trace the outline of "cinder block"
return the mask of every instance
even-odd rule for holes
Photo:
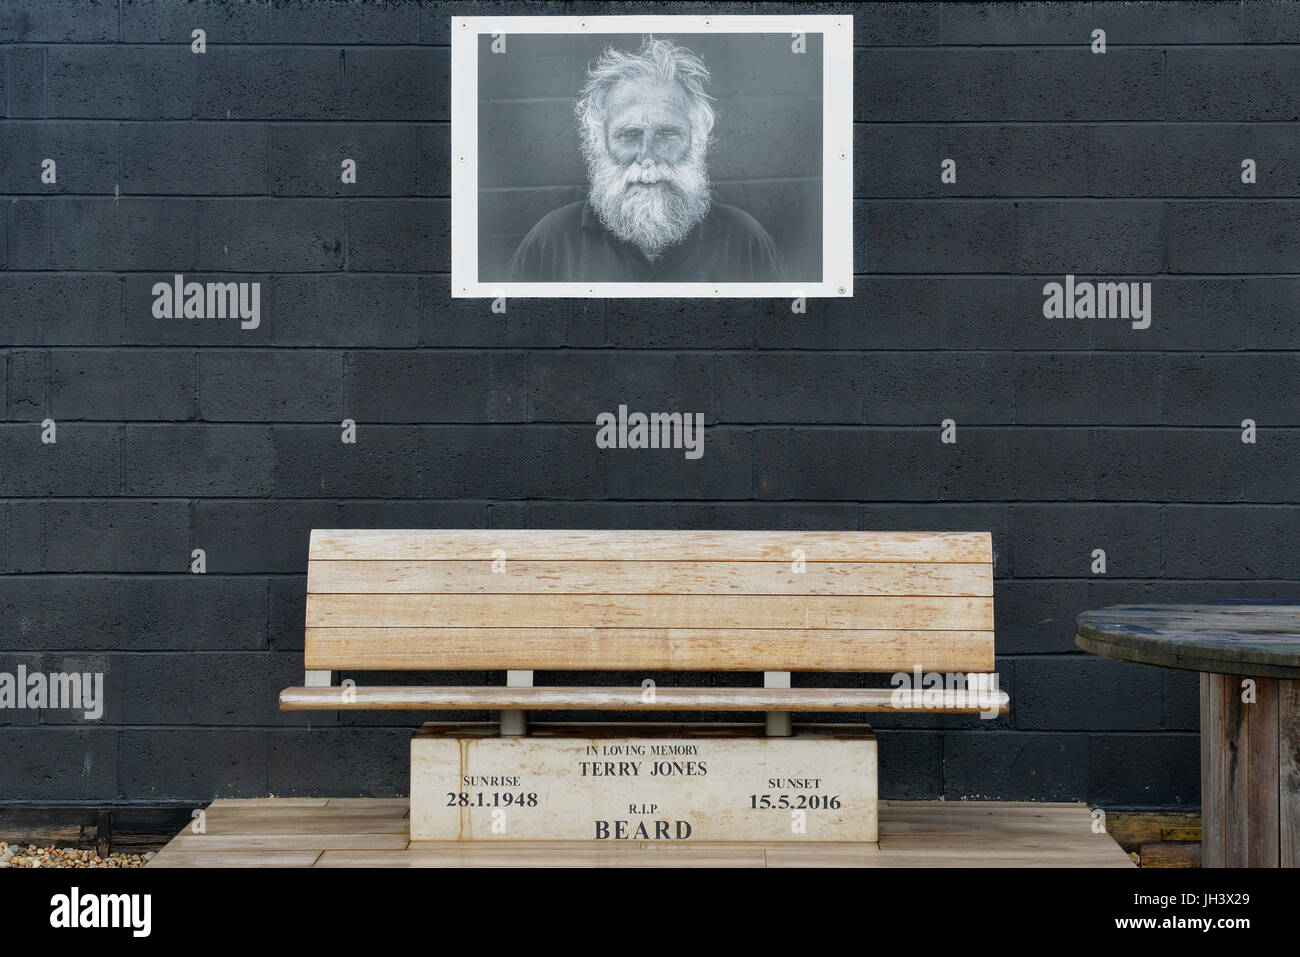
[[[45,570],[63,572],[166,572],[173,573],[187,570],[189,562],[189,517],[186,503],[178,501],[60,501],[44,503]]]
[[[265,758],[269,792],[280,796],[389,797],[409,792],[409,752],[410,728],[315,728],[311,730],[273,730],[267,733],[268,744]]]
[[[343,417],[343,354],[336,352],[297,350],[208,350],[198,352],[198,408],[200,418],[206,421],[276,422],[315,421],[340,422]]]
[[[339,270],[344,264],[344,210],[327,200],[307,199],[290,201],[269,199],[204,199],[197,202],[198,229],[197,268],[222,271],[283,271],[306,272]]]
[[[0,65],[8,64],[8,78],[0,78],[0,88],[8,92],[9,116],[13,118],[38,118],[46,115],[46,48],[42,46],[14,46],[0,52]]]
[[[1015,234],[1017,268],[1028,272],[1058,274],[1098,273],[1120,275],[1148,274],[1162,271],[1164,212],[1163,204],[1147,201],[1073,201],[1024,201],[1016,204]]]
[[[194,110],[194,73],[197,61],[222,54],[215,48],[203,57],[195,57],[187,45],[155,46],[121,46],[113,44],[52,46],[46,49],[45,74],[45,104],[48,116],[99,120],[120,118],[153,120],[189,118]]]
[[[419,344],[420,305],[416,277],[347,275],[279,276],[274,279],[274,340],[277,345],[353,347],[412,347]]]
[[[1242,10],[1239,4],[1211,2],[1146,2],[1108,5],[1094,9],[1093,26],[1105,29],[1108,44],[1122,45],[1137,44],[1234,44],[1240,41],[1242,33]]]
[[[9,0],[0,11],[0,43],[99,43],[116,41],[118,37],[118,4],[112,0]]]
[[[416,194],[423,196],[450,197],[450,167],[451,159],[449,123],[439,123],[417,126],[418,140],[418,183]]]
[[[937,490],[939,445],[937,429],[823,428],[790,430],[788,443],[778,446],[758,445],[755,466],[756,480],[762,497],[776,499],[869,501],[934,500]]]
[[[346,125],[319,123],[272,126],[270,134],[270,171],[271,193],[276,196],[410,196],[419,194],[416,182],[420,159],[418,145],[420,130],[401,125],[367,123]],[[343,183],[344,160],[355,162],[355,182]]]
[[[385,4],[331,4],[327,12],[312,4],[280,3],[271,8],[269,19],[269,42],[280,44],[407,44],[416,42],[418,33],[418,4],[400,2]]]
[[[114,124],[75,122],[32,122],[13,120],[0,122],[0,192],[27,194],[90,193],[111,193],[114,184],[119,181],[118,152],[118,130]],[[55,183],[43,183],[46,159],[54,160]]]
[[[983,45],[1088,44],[1094,16],[1092,4],[1080,2],[1068,3],[951,3],[943,5],[941,38],[944,44]]]
[[[346,50],[344,72],[344,116],[351,119],[433,121],[450,119],[450,50],[445,48],[430,47],[426,48],[356,48]]]
[[[325,47],[279,47],[272,53],[263,48],[214,45],[205,54],[196,58],[185,47],[183,57],[194,57],[197,73],[194,115],[201,119],[245,120],[250,119],[300,120],[332,119],[342,116],[341,96],[344,50]]]
[[[685,460],[686,449],[613,449],[597,450],[605,480],[605,496],[612,499],[749,499],[753,497],[752,463],[753,453],[752,433],[748,429],[706,427],[702,457],[692,460]],[[594,448],[595,425],[586,431]]]
[[[1013,655],[1043,653],[1060,654],[1077,650],[1074,640],[1077,615],[1082,611],[1097,605],[1090,601],[1089,582],[1077,577],[1073,580],[1048,579],[1040,581],[1021,579],[996,582],[994,597],[995,627],[995,644],[999,653]],[[1086,572],[1086,566],[1068,569],[1074,576]],[[1018,701],[1012,698],[1013,714],[1019,712]]]
[[[1168,269],[1176,273],[1253,273],[1286,272],[1294,267],[1295,258],[1289,244],[1300,229],[1300,201],[1273,200],[1265,202],[1197,202],[1171,203],[1167,205],[1168,251]]]
[[[1300,118],[1300,105],[1294,93],[1300,82],[1300,64],[1289,48],[1210,48],[1169,49],[1165,54],[1166,119],[1175,120],[1277,121],[1292,122]]]
[[[524,355],[512,352],[427,352],[355,351],[350,354],[347,371],[348,415],[365,422],[466,422],[523,421],[526,415]]]
[[[239,798],[269,795],[267,768],[267,732],[261,730],[152,728],[120,731],[121,758],[118,779],[121,797],[129,800],[206,802],[216,798]],[[195,681],[202,682],[206,676],[196,670]]]
[[[751,300],[704,301],[638,299],[638,300],[608,300],[608,344],[612,346],[634,348],[680,347],[681,343],[690,343],[693,348],[743,348],[752,346],[754,339],[755,303]]]
[[[1300,193],[1300,165],[1295,161],[1300,154],[1300,127],[1293,123],[1251,124],[1244,127],[1242,133],[1241,157],[1232,165],[1240,195],[1250,197],[1293,197]],[[1241,169],[1240,162],[1246,158],[1252,158],[1256,164],[1256,182],[1252,184],[1240,184]]]
[[[1162,54],[1160,50],[1109,48],[1104,55],[1091,53],[1086,33],[1079,36],[1079,47],[1074,50],[1017,50],[1009,54],[1014,81],[1007,96],[1007,112],[995,119],[1070,122],[1088,120],[1133,120],[1152,121],[1161,119],[1162,89]],[[990,52],[983,55],[1008,55]]]
[[[447,272],[450,268],[450,201],[438,199],[409,199],[405,200],[368,200],[347,202],[348,230],[348,269],[360,271],[409,272]]]
[[[1241,501],[1250,447],[1242,445],[1238,433],[1216,429],[1156,428],[1152,429],[1098,429],[1093,434],[1093,467],[1095,498],[1103,500],[1203,502]]]
[[[117,796],[118,732],[108,728],[82,728],[8,727],[0,737],[0,762],[7,770],[6,796],[8,800],[50,803],[64,801],[85,801]]]
[[[1197,733],[1164,732],[1159,734],[1096,734],[1088,737],[1088,761],[1091,783],[1087,798],[1090,804],[1106,806],[1133,804],[1140,806],[1198,806],[1200,799],[1200,741]]]
[[[1300,426],[1300,404],[1296,400],[1296,384],[1300,379],[1300,355],[1277,353],[1253,355],[1173,355],[1165,357],[1165,418],[1168,423],[1180,425],[1225,426],[1239,430],[1244,419],[1253,419],[1259,427]]]
[[[194,267],[195,204],[192,200],[137,198],[114,201],[113,197],[99,198],[62,198],[49,200],[49,259],[51,268],[72,270],[182,270]]]
[[[946,800],[1008,800],[1079,801],[1084,799],[1089,789],[1088,737],[1082,734],[1029,731],[976,731],[943,733],[943,791]]]
[[[1244,445],[1235,451],[1241,453],[1244,474],[1243,499],[1248,502],[1261,503],[1279,503],[1294,502],[1296,497],[1297,475],[1300,475],[1300,431],[1293,429],[1267,429],[1257,433],[1257,444],[1253,446]]]
[[[864,422],[875,424],[930,426],[937,430],[944,419],[952,419],[960,424],[1006,424],[1013,420],[1012,358],[1006,353],[963,354],[924,352],[875,352],[865,356],[863,387]]]
[[[1300,335],[1300,278],[1253,278],[1245,281],[1245,311],[1242,346],[1249,349],[1292,349]]]
[[[421,454],[418,427],[377,425],[361,422],[357,427],[355,444],[343,444],[340,426],[283,425],[274,427],[274,464],[273,493],[276,498],[419,498],[423,493],[421,485]]]
[[[528,419],[539,422],[574,422],[594,425],[599,413],[617,414],[619,405],[626,405],[630,412],[703,413],[706,424],[713,424],[714,360],[708,355],[673,353],[612,354],[604,351],[535,350],[527,359]]]
[[[1164,517],[1165,541],[1165,575],[1172,578],[1245,579],[1283,579],[1294,581],[1297,574],[1295,543],[1300,535],[1300,513],[1292,506],[1252,505],[1180,505],[1166,506]]]
[[[248,425],[178,424],[168,425],[126,425],[125,430],[125,494],[130,495],[186,496],[191,495],[238,496],[262,496],[270,493],[273,456],[270,431],[266,426]]]
[[[937,127],[873,123],[857,125],[853,131],[854,195],[860,198],[914,198],[938,196],[940,192],[941,130]]]
[[[42,443],[43,426],[36,420],[29,423],[0,425],[0,459],[7,465],[0,473],[0,496],[111,496],[120,493],[121,447],[120,426],[72,422],[56,423],[55,443]]]
[[[1039,425],[1117,425],[1160,424],[1164,418],[1160,392],[1161,368],[1159,357],[1139,354],[1077,354],[1032,353],[1016,356],[1014,374],[1015,420],[1018,424]]]
[[[524,499],[599,499],[606,496],[604,474],[610,464],[595,444],[596,426],[537,425],[454,426],[425,426],[419,431],[424,463],[423,497],[439,499],[470,497],[513,500]],[[683,460],[677,459],[679,472]],[[637,454],[623,449],[623,454]]]
[[[1004,50],[910,50],[867,49],[854,51],[854,119],[874,122],[1007,120],[1013,92],[1020,82],[1013,72],[1013,58]]]
[[[1017,578],[1116,578],[1155,577],[1161,574],[1162,540],[1160,507],[1155,505],[1138,504],[1126,505],[1078,503],[1062,503],[1047,505],[1014,505],[1011,510],[1014,573]],[[1099,549],[1105,552],[1105,576],[1093,574],[1093,551]]]
[[[1029,126],[994,125],[954,126],[943,131],[943,156],[956,161],[956,183],[941,185],[942,195],[979,197],[1000,196],[1088,196],[1088,130],[1077,126],[1037,124]],[[939,182],[937,167],[932,163],[925,169],[934,182]]]
[[[1162,126],[1154,124],[1130,123],[1121,125],[1098,125],[1089,130],[1089,193],[1094,196],[1148,198],[1158,197],[1235,196],[1241,193],[1242,127],[1218,124]]]
[[[506,314],[492,313],[490,299],[451,299],[449,277],[442,275],[420,277],[420,314],[422,318],[421,343],[431,347],[546,347],[564,345],[571,325],[570,316],[592,311],[592,324],[599,327],[599,341],[576,340],[571,336],[568,345],[603,345],[605,301],[600,300],[515,299],[506,300]]]
[[[170,194],[189,196],[214,195],[265,195],[267,191],[267,127],[260,123],[206,122],[144,122],[122,124],[123,158],[121,189],[123,193]]]
[[[44,270],[50,263],[51,234],[50,229],[50,200],[28,200],[20,199],[9,202],[7,212],[7,249],[4,255],[7,267],[12,270]]]
[[[1167,277],[1144,278],[1142,282],[1151,281],[1151,326],[1146,329],[1133,329],[1132,320],[1116,319],[1098,319],[1093,322],[1095,348],[1100,349],[1156,351],[1203,350],[1226,351],[1243,347],[1241,343],[1246,299],[1246,282],[1238,279],[1210,279]]]
[[[1242,9],[1243,39],[1248,43],[1293,43],[1300,35],[1300,8],[1287,0],[1246,0]]]
[[[1023,656],[1016,659],[1015,724],[1019,730],[1069,731],[1085,728],[1089,731],[1157,731],[1163,728],[1164,709],[1162,669],[1096,657],[1080,652],[1076,654]]]
[[[977,426],[963,427],[958,423],[955,443],[941,445],[938,427],[926,431],[926,440],[934,443],[942,471],[940,480],[941,498],[951,500],[1015,501],[1066,501],[1089,498],[1090,484],[1085,464],[1089,461],[1088,431],[1076,428],[994,428]]]
[[[49,413],[57,419],[138,420],[183,420],[191,418],[194,412],[194,353],[188,350],[73,350],[58,349],[50,351]]]
[[[1011,203],[956,201],[941,204],[880,201],[861,203],[863,228],[855,233],[855,243],[866,244],[862,256],[865,271],[889,273],[964,272],[1003,272],[1012,270],[1014,249],[1013,208]]]
[[[269,21],[282,15],[288,9],[282,4],[273,10],[270,4],[244,3],[230,3],[225,0],[188,0],[183,4],[170,0],[121,0],[121,41],[128,43],[191,43],[193,29],[204,28],[208,44],[258,43],[267,41]]]

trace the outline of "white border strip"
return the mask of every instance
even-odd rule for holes
[[[644,16],[540,17],[452,17],[451,82],[451,159],[452,297],[457,298],[742,298],[852,297],[853,291],[853,19],[851,15],[732,15],[705,17],[648,15]],[[478,281],[478,82],[478,36],[488,34],[783,33],[798,32],[823,34],[823,149],[822,281],[798,285],[779,283],[482,283]]]

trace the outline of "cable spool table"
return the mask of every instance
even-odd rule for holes
[[[1300,603],[1223,601],[1200,604],[1120,605],[1084,612],[1077,617],[1076,645],[1090,653],[1126,661],[1202,672],[1200,682],[1202,816],[1202,860],[1205,867],[1300,867]]]

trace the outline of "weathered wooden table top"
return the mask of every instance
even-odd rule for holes
[[[1090,653],[1132,662],[1222,674],[1247,675],[1300,680],[1300,602],[1219,601],[1200,604],[1143,604],[1114,606],[1082,612],[1077,618],[1076,645]]]

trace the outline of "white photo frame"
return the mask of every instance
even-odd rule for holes
[[[851,15],[790,15],[784,15],[548,17],[544,16],[452,17],[451,72],[451,291],[453,298],[841,298],[853,295],[853,19]],[[778,282],[701,281],[697,282],[651,281],[512,281],[497,257],[487,264],[480,241],[480,68],[483,42],[558,35],[577,37],[659,35],[675,40],[701,34],[717,43],[729,36],[774,35],[820,37],[821,61],[820,186],[820,272],[807,265]],[[484,230],[484,242],[509,243],[509,236],[498,239]]]

